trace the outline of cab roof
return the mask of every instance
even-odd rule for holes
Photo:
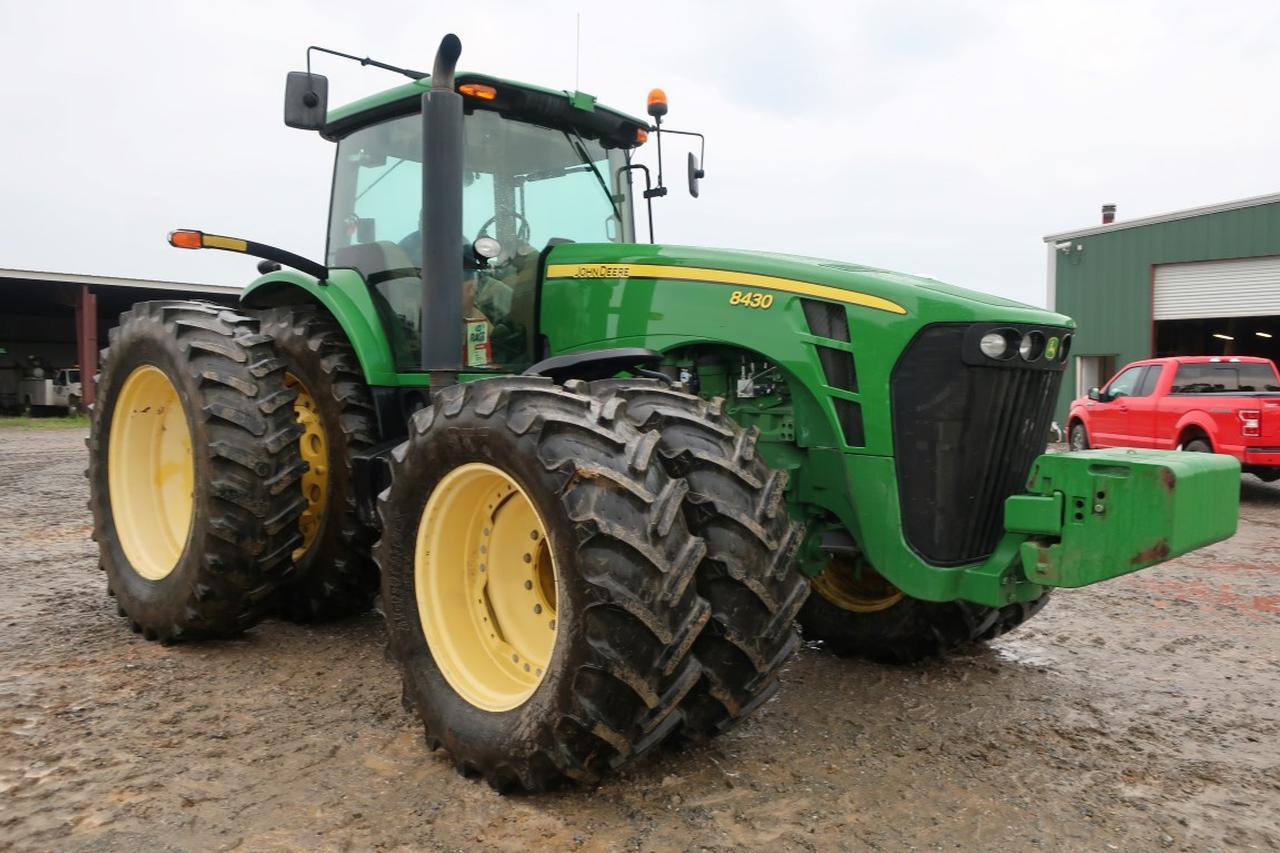
[[[594,96],[583,93],[554,90],[477,73],[461,72],[456,75],[456,86],[473,83],[494,87],[498,95],[490,101],[464,95],[466,109],[492,109],[510,117],[537,123],[556,125],[569,124],[585,137],[598,139],[608,147],[633,147],[640,143],[636,130],[649,130],[647,121],[598,104]],[[329,111],[321,136],[335,141],[368,124],[416,112],[420,109],[420,98],[432,86],[428,76],[375,94]]]
[[[1135,364],[1157,364],[1172,363],[1185,364],[1208,363],[1259,363],[1272,364],[1271,360],[1264,357],[1226,355],[1216,356],[1209,356],[1175,356],[1146,359],[1133,362]]]

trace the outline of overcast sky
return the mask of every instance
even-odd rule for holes
[[[454,31],[463,39],[462,67],[557,88],[575,88],[575,17],[581,13],[580,88],[623,110],[642,115],[647,90],[662,85],[671,98],[670,126],[708,133],[707,179],[696,202],[682,190],[684,149],[671,145],[673,194],[654,203],[659,241],[774,250],[873,264],[1044,304],[1044,234],[1097,223],[1102,202],[1116,202],[1121,219],[1280,191],[1280,2],[933,2],[679,3],[425,2],[89,2],[0,0],[0,267],[244,285],[254,276],[253,262],[228,254],[179,252],[163,242],[168,230],[182,226],[241,236],[321,258],[333,152],[316,134],[284,128],[281,118],[284,74],[303,67],[305,46],[317,44],[427,70],[442,33]],[[322,56],[315,69],[329,76],[331,107],[402,82],[397,76]]]

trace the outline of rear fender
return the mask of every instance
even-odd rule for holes
[[[1174,434],[1174,448],[1179,448],[1185,443],[1184,438],[1187,434],[1198,430],[1207,436],[1212,446],[1216,449],[1220,446],[1218,428],[1213,418],[1203,411],[1194,410],[1184,414],[1178,422]]]
[[[348,269],[332,269],[326,283],[296,270],[281,270],[258,278],[245,289],[240,298],[240,304],[246,308],[262,308],[301,303],[316,303],[325,308],[344,331],[354,350],[368,384],[388,386],[396,384],[396,372],[391,352],[367,286],[358,272]]]

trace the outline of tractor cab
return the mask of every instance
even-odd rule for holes
[[[591,97],[535,90],[487,78],[463,78],[456,88],[464,97],[462,164],[462,228],[456,251],[463,263],[463,318],[467,332],[464,368],[518,370],[536,360],[533,337],[537,282],[543,257],[550,247],[569,242],[634,242],[628,156],[644,123],[596,108]],[[387,93],[385,102],[336,113],[323,132],[337,142],[326,263],[330,269],[347,268],[359,271],[370,289],[399,371],[413,371],[422,363],[424,158],[421,85],[412,84]]]

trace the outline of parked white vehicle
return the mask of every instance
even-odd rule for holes
[[[79,368],[58,369],[52,376],[24,377],[19,382],[18,396],[22,406],[33,414],[43,413],[51,409],[78,410],[83,395]]]

